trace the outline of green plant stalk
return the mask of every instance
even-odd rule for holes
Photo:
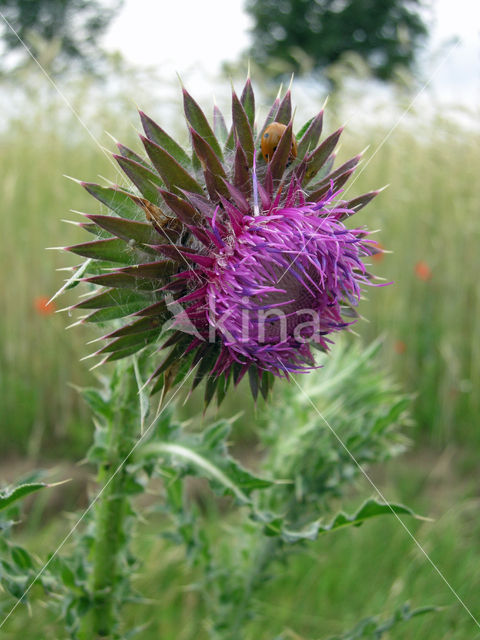
[[[81,624],[79,636],[82,640],[91,640],[99,638],[113,638],[118,624],[119,590],[126,577],[125,568],[125,554],[129,538],[129,516],[131,509],[129,494],[126,490],[127,481],[131,481],[135,471],[129,470],[129,457],[139,429],[138,408],[138,389],[132,367],[119,363],[116,370],[118,383],[113,390],[112,399],[116,410],[113,419],[107,424],[107,449],[106,458],[99,468],[98,481],[101,487],[101,494],[94,508],[94,538],[91,555],[92,565],[88,585],[91,606]]]

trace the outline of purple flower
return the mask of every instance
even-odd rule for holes
[[[192,140],[192,159],[149,117],[140,114],[146,135],[142,138],[148,160],[121,145],[117,161],[139,191],[85,184],[86,189],[110,208],[114,215],[89,215],[89,231],[108,231],[109,237],[68,249],[93,260],[88,264],[86,281],[105,288],[75,307],[94,309],[85,321],[125,318],[120,327],[106,335],[107,344],[97,352],[106,361],[129,355],[169,334],[159,349],[172,348],[151,378],[162,376],[161,383],[178,380],[194,367],[193,387],[207,377],[206,401],[216,392],[220,401],[230,381],[238,382],[248,370],[253,392],[267,394],[274,376],[287,377],[292,373],[308,371],[316,367],[311,348],[327,350],[333,333],[351,326],[363,286],[372,281],[361,259],[376,252],[364,229],[348,229],[343,223],[379,193],[371,192],[348,201],[341,200],[342,188],[359,161],[360,155],[333,170],[334,149],[342,130],[333,133],[317,146],[322,127],[322,112],[306,124],[295,139],[292,132],[290,92],[280,101],[276,100],[259,135],[255,136],[253,91],[248,79],[240,99],[232,94],[232,128],[228,134],[222,115],[214,109],[214,131],[195,101],[184,91],[185,112]],[[275,120],[275,136],[266,137],[266,129]],[[266,141],[262,146],[263,158],[257,150],[263,135]]]

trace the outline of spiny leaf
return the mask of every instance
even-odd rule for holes
[[[291,98],[291,92],[292,91],[288,90],[285,95],[279,106],[275,117],[275,121],[286,125],[290,122],[292,117]]]
[[[96,310],[91,313],[84,318],[83,317],[83,322],[94,323],[101,323],[128,316],[133,314],[140,309],[143,303],[135,302],[120,305],[108,307]]]
[[[420,518],[409,508],[400,504],[379,502],[377,499],[369,499],[352,515],[348,515],[342,512],[338,513],[329,523],[323,525],[321,520],[316,520],[297,532],[286,527],[283,517],[270,518],[270,522],[266,521],[265,534],[271,536],[280,536],[285,542],[292,543],[307,540],[315,540],[319,535],[348,526],[359,526],[368,519],[382,515],[408,515],[416,518]],[[260,513],[255,515],[260,521],[265,516]]]
[[[202,354],[204,353],[203,357],[201,357],[199,365],[194,375],[193,382],[191,387],[192,391],[197,387],[204,378],[212,369],[217,359],[219,353],[218,349],[214,348],[210,344],[210,348],[206,347],[201,347],[197,353]]]
[[[163,317],[160,313],[155,317],[140,318],[131,323],[120,328],[102,337],[103,340],[116,338],[117,337],[131,335],[147,331],[161,328],[168,314],[166,312]]]
[[[343,203],[342,204],[346,209],[350,209],[356,212],[360,210],[364,207],[374,198],[380,193],[380,190],[376,190],[364,194]]]
[[[183,224],[189,226],[197,224],[200,222],[201,216],[195,208],[185,200],[165,190],[161,190],[160,192],[167,205]]]
[[[316,175],[317,181],[323,180],[322,179],[326,176],[327,176],[332,169],[336,159],[336,154],[332,153],[327,159]]]
[[[226,396],[228,388],[231,379],[231,375],[223,374],[219,378],[217,389],[217,405],[219,408]]]
[[[291,152],[292,144],[292,122],[289,123],[282,135],[275,151],[268,166],[270,170],[273,180],[279,180],[283,175]]]
[[[301,128],[297,133],[295,136],[297,141],[299,142],[313,121],[315,117],[316,116],[312,116]]]
[[[142,194],[146,198],[153,203],[159,205],[159,195],[156,187],[163,187],[163,182],[157,174],[138,163],[122,156],[114,154],[114,157],[124,172]]]
[[[136,261],[135,257],[135,253],[123,240],[116,238],[111,238],[74,245],[64,249],[68,251],[84,257],[126,264],[132,264]]]
[[[224,145],[228,137],[228,132],[223,115],[217,105],[214,105],[213,115],[213,119],[214,131],[216,137],[219,142]]]
[[[312,152],[307,157],[307,168],[303,183],[306,184],[315,176],[334,149],[338,141],[343,130],[343,127],[330,135],[321,143],[319,147]]]
[[[223,154],[216,138],[209,124],[205,115],[197,103],[185,89],[183,89],[183,93],[184,109],[187,120],[193,129],[202,137],[206,140],[220,159],[223,159]]]
[[[252,128],[250,124],[248,116],[241,102],[234,91],[232,93],[232,117],[233,125],[236,137],[246,154],[248,165],[251,169],[253,165],[254,141]]]
[[[169,314],[165,300],[160,300],[136,312],[135,315],[143,317],[152,317],[161,315],[164,316]]]
[[[121,351],[128,347],[137,346],[138,348],[142,348],[158,339],[159,335],[159,328],[155,328],[149,331],[140,332],[133,334],[116,338],[116,339],[106,345],[99,350],[96,355],[98,354]]]
[[[0,492],[0,511],[10,506],[14,503],[30,494],[47,487],[52,486],[45,483],[30,483],[26,484],[20,485],[8,491]]]
[[[235,460],[228,455],[226,440],[230,431],[230,423],[222,421],[212,425],[200,435],[189,435],[185,434],[183,438],[176,438],[176,442],[155,442],[142,447],[137,454],[141,459],[152,459],[157,460],[160,455],[167,455],[177,460],[179,464],[187,465],[185,472],[208,477],[213,482],[213,486],[223,494],[233,495],[242,504],[251,504],[250,495],[252,491],[270,487],[273,483],[266,479],[257,477],[251,472],[243,467]]]
[[[260,391],[264,400],[267,400],[270,389],[273,384],[272,376],[271,372],[263,371],[260,376]]]
[[[196,132],[192,128],[190,130],[193,145],[196,153],[200,161],[205,175],[206,183],[211,198],[214,199],[217,197],[217,192],[227,196],[228,192],[224,184],[223,180],[227,178],[222,165],[211,146]]]
[[[326,195],[328,191],[332,188],[334,192],[338,191],[348,180],[353,173],[355,169],[350,169],[350,170],[337,177],[333,182],[333,188],[329,182],[317,183],[324,186],[319,186],[316,190],[309,193],[308,197],[311,201],[315,202],[320,200]]]
[[[312,119],[308,125],[307,129],[302,133],[298,142],[297,155],[297,159],[300,161],[306,154],[316,148],[322,131],[323,123],[323,116],[324,114],[323,109],[319,114]]]
[[[201,187],[198,183],[167,151],[147,138],[141,136],[142,141],[149,156],[152,162],[169,189],[174,189],[178,191],[182,189],[199,193],[204,193]],[[156,196],[158,199],[158,191]]]
[[[256,143],[258,144],[262,137],[264,132],[268,125],[275,121],[275,117],[277,113],[280,102],[279,98],[276,98],[269,111],[266,117],[264,124],[258,132],[257,139]]]
[[[176,141],[172,138],[155,122],[143,112],[141,110],[139,113],[144,131],[147,137],[159,146],[166,150],[180,165],[187,169],[191,168],[191,161],[188,155]]]
[[[184,353],[186,347],[191,340],[191,336],[184,334],[179,340],[173,347],[163,361],[150,377],[150,381],[151,380],[165,372],[169,367],[172,364]]]
[[[133,355],[138,352],[142,345],[136,344],[131,346],[115,352],[111,353],[103,359],[103,363],[115,361]]]
[[[80,222],[79,224],[75,223],[76,226],[78,226],[89,233],[99,238],[111,238],[112,234],[103,229],[96,224],[92,223],[88,223]],[[110,215],[106,217],[114,217]],[[84,215],[89,216],[86,214],[82,214]]]
[[[248,119],[252,132],[254,128],[255,114],[255,100],[253,88],[249,76],[247,79],[240,98],[240,101],[244,109]]]
[[[259,373],[256,367],[251,366],[248,370],[250,387],[251,391],[254,401],[256,401],[258,396],[259,386]]]
[[[117,147],[120,153],[120,155],[137,163],[143,166],[150,171],[152,171],[152,167],[145,159],[135,152],[121,143],[117,143]]]
[[[198,194],[185,191],[183,193],[193,206],[205,217],[210,218],[214,215],[215,207],[209,199],[203,195]]]
[[[117,273],[127,274],[137,278],[145,278],[160,279],[171,275],[177,271],[178,267],[173,261],[167,259],[165,260],[158,260],[153,262],[133,265],[134,266],[125,267],[118,270]]]
[[[133,292],[120,289],[109,289],[82,301],[70,308],[75,309],[97,309],[126,304],[130,304],[135,302],[142,303],[148,303],[149,298],[143,295]]]
[[[215,394],[219,380],[216,376],[209,376],[206,381],[204,397],[204,410],[206,410],[210,404]]]
[[[361,155],[357,155],[346,162],[339,167],[335,170],[331,172],[327,175],[320,181],[310,186],[311,189],[318,189],[330,183],[330,181],[335,181],[336,179],[357,166],[361,158]]]
[[[101,202],[118,215],[123,218],[135,220],[143,217],[139,203],[135,201],[134,197],[118,187],[103,187],[94,183],[81,182],[82,186],[92,195]]]
[[[237,145],[234,163],[234,186],[241,191],[248,200],[251,195],[252,185],[246,156],[240,144]]]
[[[141,280],[132,276],[132,275],[125,273],[118,272],[115,272],[96,275],[86,278],[82,278],[82,281],[107,287],[115,287],[152,290],[156,284],[149,280]]]
[[[365,618],[361,621],[352,629],[339,635],[331,637],[327,640],[380,640],[385,633],[389,631],[400,622],[408,621],[418,616],[433,612],[440,611],[440,608],[435,606],[427,606],[411,609],[409,603],[405,603],[394,612],[393,616],[382,622],[378,616]]]
[[[102,228],[122,239],[128,241],[133,240],[140,243],[149,244],[154,244],[159,241],[159,236],[151,224],[145,222],[125,220],[125,219],[107,215],[89,214],[87,217]]]

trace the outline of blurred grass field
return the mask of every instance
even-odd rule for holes
[[[480,298],[480,268],[478,210],[480,199],[480,135],[443,116],[424,119],[418,114],[399,126],[385,144],[379,148],[390,126],[366,126],[360,131],[346,130],[338,162],[370,145],[349,196],[390,184],[371,205],[356,216],[356,223],[382,230],[374,237],[391,252],[374,264],[374,270],[394,285],[370,290],[360,310],[369,322],[360,321],[355,328],[367,341],[384,334],[383,357],[404,389],[416,394],[414,415],[419,435],[439,445],[454,441],[476,446],[480,443],[478,424],[480,369],[480,330],[476,319]],[[90,438],[90,420],[70,383],[78,386],[91,379],[87,363],[79,360],[88,353],[87,340],[98,335],[93,327],[64,328],[76,319],[52,312],[75,298],[64,296],[47,308],[44,304],[61,285],[65,274],[54,269],[75,263],[73,258],[44,248],[85,240],[85,233],[60,221],[64,218],[80,219],[68,210],[98,211],[97,203],[64,174],[95,182],[100,174],[112,180],[120,179],[114,167],[72,116],[65,116],[65,106],[54,101],[53,107],[33,109],[28,120],[15,119],[0,134],[1,230],[4,241],[0,259],[2,295],[0,367],[0,447],[4,453],[81,456]],[[109,149],[114,145],[102,132],[105,127],[121,140],[135,145],[136,114],[133,107],[130,113],[104,112],[95,121],[95,134]]]

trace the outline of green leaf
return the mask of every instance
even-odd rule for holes
[[[156,169],[169,189],[175,189],[181,196],[181,189],[202,194],[203,192],[202,188],[196,180],[164,149],[147,138],[142,136],[141,138],[146,150]],[[156,189],[157,201],[160,195]]]
[[[234,130],[235,130],[236,138],[245,152],[247,158],[248,166],[252,168],[253,164],[254,142],[252,128],[247,114],[241,102],[234,91],[232,93],[232,118]]]
[[[154,244],[158,243],[160,237],[158,233],[150,223],[146,222],[126,220],[119,217],[108,215],[89,214],[87,217],[95,223],[95,224],[127,242],[133,241],[145,244]]]
[[[150,171],[154,168],[143,158],[138,154],[132,150],[121,143],[117,143],[117,146],[121,155],[126,158],[132,160],[137,163],[140,164]]]
[[[142,344],[135,344],[131,346],[109,354],[109,355],[104,358],[103,363],[115,361],[137,353],[142,347]]]
[[[145,422],[146,418],[148,415],[150,407],[149,396],[145,388],[145,384],[141,377],[141,374],[139,366],[138,358],[135,357],[133,363],[134,361],[134,369],[136,381],[138,388],[139,405],[140,411],[141,430],[141,434],[144,434]]]
[[[334,181],[345,174],[345,173],[349,172],[357,166],[361,158],[361,155],[357,155],[346,162],[339,167],[335,170],[331,172],[319,181],[309,187],[312,189],[319,189],[324,186],[329,186],[331,181]]]
[[[280,103],[279,98],[276,98],[269,111],[264,122],[263,126],[259,129],[256,142],[258,144],[262,137],[264,132],[268,125],[275,121],[275,117],[277,113]]]
[[[87,282],[107,287],[123,288],[152,290],[155,285],[149,280],[141,280],[129,274],[120,272],[115,272],[111,273],[107,273],[94,276],[84,279],[85,282]]]
[[[315,117],[311,117],[301,128],[295,136],[296,140],[299,142],[313,121]]]
[[[185,89],[183,89],[183,96],[185,116],[191,126],[200,136],[206,140],[220,159],[223,159],[223,155],[218,142],[209,124],[205,115],[197,103]]]
[[[150,304],[153,299],[146,296],[135,292],[119,289],[108,289],[110,290],[103,291],[83,300],[72,307],[72,309],[99,309],[124,305],[130,305],[134,303],[137,303],[144,306]]]
[[[20,485],[6,492],[0,492],[0,511],[8,507],[12,504],[30,494],[38,491],[46,487],[53,486],[45,483],[31,483]]]
[[[79,390],[83,398],[93,412],[94,414],[110,420],[113,416],[114,411],[109,399],[104,397],[101,392],[93,388],[84,388]]]
[[[18,600],[21,600],[24,596],[28,583],[28,579],[22,576],[13,576],[6,573],[2,571],[2,584],[10,594]],[[2,563],[3,567],[8,569],[8,565],[5,567],[6,563]]]
[[[389,503],[382,503],[375,499],[369,499],[352,515],[348,515],[343,512],[338,513],[329,523],[323,525],[322,520],[315,520],[301,530],[295,531],[290,529],[285,524],[285,519],[277,516],[271,516],[259,513],[255,517],[261,521],[265,518],[266,522],[265,531],[266,535],[275,536],[280,536],[285,542],[292,543],[308,540],[315,540],[319,535],[342,528],[349,526],[359,526],[369,519],[382,515],[408,515],[417,518],[421,518],[409,508],[401,504]]]
[[[121,273],[130,275],[136,278],[142,278],[147,279],[160,280],[175,273],[178,269],[177,264],[170,260],[167,259],[163,260],[159,260],[152,262],[126,267],[119,269],[117,273]]]
[[[259,388],[259,370],[255,367],[250,367],[248,371],[250,387],[252,395],[255,401],[257,400]]]
[[[152,442],[141,448],[136,455],[142,459],[157,459],[160,455],[165,454],[172,460],[184,467],[184,473],[195,475],[205,476],[211,480],[214,488],[218,489],[221,494],[229,494],[234,496],[240,504],[252,504],[250,494],[253,490],[269,488],[273,483],[266,479],[258,477],[242,466],[228,454],[226,440],[230,432],[231,422],[221,421],[212,425],[201,434],[174,434],[175,442]]]
[[[361,621],[352,629],[340,635],[330,637],[328,640],[359,640],[363,639],[372,640],[379,640],[389,631],[399,623],[408,621],[414,618],[428,613],[441,611],[439,607],[429,605],[421,607],[415,609],[411,609],[409,603],[405,603],[398,608],[390,618],[382,622],[378,616],[365,618]]]
[[[215,198],[217,192],[222,194],[228,197],[228,192],[223,181],[227,177],[220,161],[211,146],[198,133],[191,129],[190,131],[194,148],[197,155],[201,163],[202,168],[205,174],[206,184],[212,199]]]
[[[350,169],[341,175],[337,177],[333,180],[333,187],[330,183],[330,181],[315,184],[314,186],[317,187],[314,191],[308,193],[308,199],[314,202],[317,202],[323,198],[332,187],[334,192],[338,191],[348,180],[353,173],[355,169]]]
[[[111,238],[107,239],[97,240],[66,247],[65,250],[84,257],[89,258],[125,264],[133,264],[137,261],[136,258],[139,254],[129,247],[124,240],[117,238]]]
[[[152,330],[116,338],[112,341],[97,351],[96,355],[102,353],[117,352],[131,346],[137,345],[139,349],[153,342],[158,338],[160,331],[157,327]]]
[[[316,148],[322,131],[323,123],[323,110],[317,116],[311,119],[299,133],[299,139],[297,151],[297,160],[301,160],[309,152]]]
[[[353,210],[356,213],[364,207],[374,198],[380,193],[380,190],[376,190],[361,195],[341,204],[344,208]],[[341,219],[348,217],[346,213]]]
[[[135,302],[130,304],[126,304],[99,309],[94,311],[83,318],[83,322],[94,323],[102,323],[132,315],[137,312],[142,308],[142,304]]]
[[[188,155],[176,141],[172,138],[155,122],[144,113],[141,110],[139,113],[146,136],[155,143],[164,149],[180,164],[188,170],[191,166],[191,161]]]
[[[130,324],[121,327],[103,337],[103,339],[110,339],[121,336],[132,335],[138,333],[142,333],[150,329],[160,329],[162,324],[169,315],[169,313],[164,306],[164,312],[163,314],[159,312],[157,316],[141,318],[136,320]]]
[[[321,168],[334,149],[338,141],[343,130],[343,126],[325,139],[320,145],[320,146],[307,156],[307,167],[303,183],[304,185],[311,181]]]
[[[17,567],[22,571],[27,571],[34,568],[33,560],[30,555],[26,550],[21,547],[17,546],[13,546],[10,550],[12,560]]]
[[[114,157],[124,172],[145,198],[155,205],[159,205],[160,201],[157,187],[163,187],[164,185],[162,181],[158,175],[141,164],[114,153]]]
[[[216,137],[220,144],[224,145],[228,137],[228,133],[223,115],[217,105],[214,105],[213,117],[214,131]]]
[[[291,152],[292,144],[292,122],[290,122],[284,131],[268,166],[274,180],[278,180],[282,178]]]
[[[201,217],[198,211],[189,203],[185,200],[168,191],[160,190],[161,194],[169,208],[173,211],[179,220],[184,224],[188,226],[194,225],[200,222]]]
[[[279,106],[275,117],[275,121],[286,125],[290,122],[292,117],[291,96],[291,92],[292,91],[288,90],[285,95]]]
[[[82,279],[85,273],[88,273],[91,266],[93,262],[91,259],[86,259],[82,264],[78,266],[73,268],[74,272],[72,275],[53,296],[50,301],[53,301],[65,291],[76,287],[79,283],[83,281]]]
[[[253,133],[255,118],[255,99],[252,85],[249,76],[247,79],[240,98],[240,101],[243,107],[248,118],[249,124]]]
[[[103,187],[94,183],[81,182],[82,186],[92,195],[98,200],[118,215],[123,218],[134,220],[145,217],[139,204],[132,195],[118,187]]]

